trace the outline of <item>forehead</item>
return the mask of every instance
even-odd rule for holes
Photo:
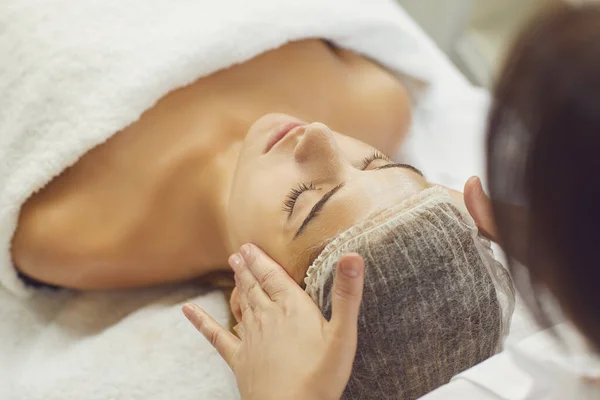
[[[402,168],[391,168],[364,172],[345,180],[345,185],[327,203],[319,214],[302,235],[291,241],[290,245],[294,254],[299,254],[295,264],[308,267],[309,258],[312,253],[311,249],[318,249],[325,242],[351,227],[363,221],[374,212],[394,206],[425,189],[430,186],[422,176],[410,170]]]

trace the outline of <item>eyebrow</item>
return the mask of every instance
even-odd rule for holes
[[[413,166],[408,164],[395,163],[391,163],[375,168],[374,169],[374,170],[378,170],[392,168],[399,168],[408,169],[416,173],[422,177],[424,177],[424,175],[420,170]]]
[[[329,191],[324,195],[321,198],[312,208],[307,216],[295,234],[294,239],[298,237],[305,229],[308,224],[312,219],[316,217],[319,212],[324,206],[331,197],[344,186],[344,183],[341,183]]]

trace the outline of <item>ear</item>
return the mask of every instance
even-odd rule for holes
[[[237,287],[235,287],[232,292],[230,299],[230,307],[231,311],[235,318],[237,322],[237,323],[241,323],[242,319],[241,306],[240,308],[239,296]]]

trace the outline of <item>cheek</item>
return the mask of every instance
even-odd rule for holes
[[[229,235],[234,247],[238,247],[245,234],[247,222],[246,220],[247,211],[245,208],[246,202],[243,201],[243,195],[246,191],[246,188],[240,186],[238,182],[234,181],[227,207],[227,223]]]
[[[296,283],[301,284],[304,280],[308,266],[309,255],[308,255],[307,250],[311,248],[301,243],[288,243],[280,247],[278,256],[276,260],[293,279]]]
[[[281,243],[281,239],[283,232],[283,228],[281,216],[282,212],[281,210],[282,206],[278,201],[279,197],[275,196],[263,185],[258,185],[256,181],[257,185],[253,185],[244,189],[238,188],[233,192],[229,206],[228,221],[229,235],[234,247],[238,247],[245,243],[252,243],[262,248],[267,252],[275,250]]]
[[[291,276],[298,285],[302,286],[306,273],[308,269],[308,266],[298,266],[294,267],[290,267],[286,268],[286,272]]]

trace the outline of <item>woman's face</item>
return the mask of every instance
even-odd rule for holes
[[[228,208],[230,239],[234,247],[250,242],[262,248],[298,282],[302,280],[311,260],[330,238],[363,220],[374,211],[391,206],[430,186],[420,173],[409,166],[392,163],[387,157],[366,144],[331,130],[321,123],[307,124],[284,114],[269,114],[256,121],[250,129],[242,148],[232,186]]]

